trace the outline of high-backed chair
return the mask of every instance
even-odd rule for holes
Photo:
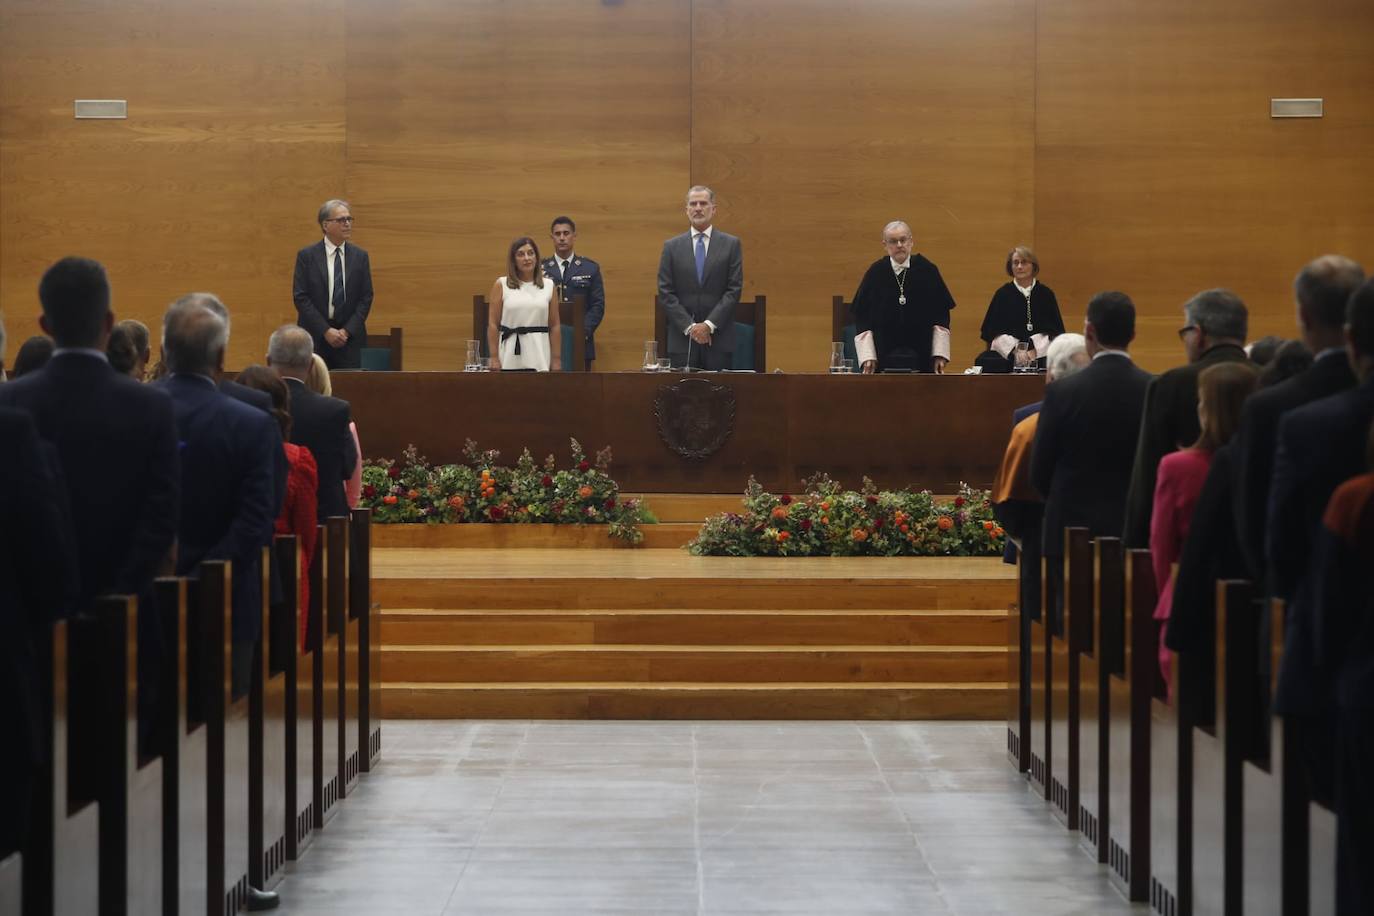
[[[580,293],[559,301],[559,313],[561,340],[561,359],[563,371],[586,371],[585,323],[586,295]],[[473,339],[479,340],[480,352],[483,357],[490,356],[487,329],[489,314],[489,303],[485,296],[477,295],[473,297]]]
[[[853,313],[853,303],[845,300],[843,296],[837,295],[832,298],[832,342],[844,342],[844,358],[852,360],[857,371],[858,367],[857,352],[855,342],[857,330]]]
[[[377,371],[402,371],[402,328],[392,327],[387,334],[368,334],[361,352],[361,369]]]
[[[736,305],[734,315],[735,333],[736,337],[731,369],[766,373],[766,296],[759,295],[753,300],[741,300]],[[656,295],[653,302],[654,337],[657,342],[660,355],[667,355],[667,328],[666,315]]]

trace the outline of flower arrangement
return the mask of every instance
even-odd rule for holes
[[[644,539],[638,525],[657,522],[651,512],[638,499],[619,499],[619,485],[608,475],[612,451],[605,447],[589,461],[577,439],[571,439],[571,466],[560,471],[552,454],[539,466],[526,448],[514,467],[500,466],[498,451],[479,451],[475,442],[467,439],[464,455],[467,463],[431,466],[412,444],[406,449],[400,462],[385,459],[364,462],[360,505],[371,509],[374,523],[512,523],[607,524],[609,535],[636,545]]]
[[[725,513],[707,519],[696,538],[686,546],[693,555],[704,556],[997,556],[1004,549],[1005,533],[993,516],[988,492],[961,485],[958,495],[948,502],[936,502],[928,491],[879,491],[870,479],[864,478],[861,491],[847,491],[823,473],[805,481],[803,495],[769,494],[751,477],[744,495],[745,513]]]

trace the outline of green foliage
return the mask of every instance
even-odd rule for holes
[[[805,493],[797,496],[769,494],[751,477],[744,493],[744,513],[725,513],[708,519],[687,549],[699,556],[995,556],[1003,551],[1005,534],[992,515],[987,492],[962,485],[954,500],[937,503],[927,491],[881,491],[866,477],[861,491],[847,491],[823,473],[804,482]]]
[[[572,439],[570,466],[560,471],[552,454],[540,466],[526,449],[513,468],[499,465],[499,451],[479,451],[475,442],[469,440],[464,451],[467,464],[431,466],[413,445],[406,449],[401,462],[384,459],[364,462],[361,505],[371,509],[374,523],[512,523],[607,524],[608,535],[636,544],[644,540],[639,525],[657,522],[639,499],[620,499],[618,485],[608,474],[612,459],[610,448],[602,449],[591,462],[576,439]]]

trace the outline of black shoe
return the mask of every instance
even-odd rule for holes
[[[280,897],[276,892],[265,891],[249,886],[246,897],[246,909],[252,912],[276,909],[280,904]]]

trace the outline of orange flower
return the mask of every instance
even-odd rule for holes
[[[773,519],[786,519],[789,513],[787,507],[779,506],[773,509],[771,514]]]
[[[408,498],[413,499],[411,500],[418,498],[419,494],[418,490],[414,489],[410,489],[407,494]]]
[[[990,532],[994,530],[996,526],[992,521],[984,521],[983,526],[985,530]]]
[[[901,533],[908,533],[909,529],[909,525],[904,523],[899,526]]]
[[[464,504],[464,498],[460,495],[456,495],[451,497],[448,502],[450,506],[456,509],[461,509]]]
[[[1000,527],[996,527],[993,532],[996,537],[1003,537],[1005,534],[1005,530]]]
[[[819,504],[822,510],[827,511],[831,508],[829,501],[823,501]]]
[[[947,516],[941,516],[938,520],[937,524],[939,529],[942,531],[949,531],[953,526],[953,520]]]
[[[868,536],[868,532],[865,529],[857,528],[852,530],[852,536],[853,540],[861,542],[866,540]]]
[[[790,532],[785,531],[778,532],[777,540],[780,542],[784,542],[790,538]]]
[[[388,495],[382,498],[383,503],[387,505],[395,505],[399,499],[394,495]]]
[[[578,490],[580,498],[588,498],[592,495],[593,491],[592,487],[588,485],[584,485]]]
[[[829,524],[830,520],[829,520],[828,516],[822,516],[820,520],[823,524]]]

